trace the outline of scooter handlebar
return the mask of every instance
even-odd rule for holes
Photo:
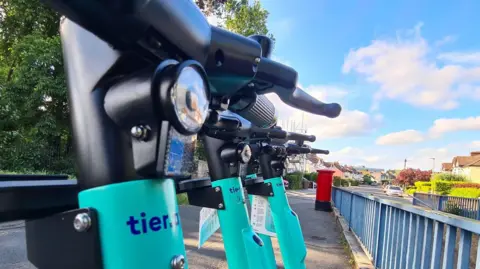
[[[303,141],[315,142],[316,138],[314,135],[309,135],[292,132],[288,132],[286,137],[288,140]]]
[[[312,148],[310,153],[315,154],[323,154],[327,155],[329,154],[329,150],[325,150]]]
[[[303,90],[297,87],[293,92],[287,93],[288,92],[277,93],[283,102],[295,108],[314,114],[324,116],[331,118],[335,118],[339,116],[342,110],[341,106],[337,103],[324,103],[316,99]]]

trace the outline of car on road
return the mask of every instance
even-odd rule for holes
[[[288,189],[289,187],[289,182],[288,181],[284,179],[283,181],[285,189]]]
[[[385,192],[387,196],[396,196],[403,197],[403,190],[398,186],[388,185],[385,191]]]

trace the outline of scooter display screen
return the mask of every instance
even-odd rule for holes
[[[169,177],[187,177],[191,176],[194,172],[195,167],[194,162],[194,156],[196,148],[197,140],[197,135],[193,135],[187,136],[181,134],[173,128],[170,128],[169,132],[165,158],[164,171],[165,175]]]

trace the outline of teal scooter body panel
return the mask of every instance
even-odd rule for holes
[[[95,209],[98,214],[100,235],[104,269],[128,269],[137,268],[148,269],[171,268],[172,258],[177,255],[182,255],[186,258],[184,268],[188,268],[182,230],[179,213],[174,182],[171,178],[163,180],[144,180],[132,181],[99,187],[79,192],[79,201],[80,207],[90,207]]]
[[[268,265],[267,265],[266,269],[276,269],[277,267],[276,261],[271,238],[267,235],[262,234],[258,233],[259,237],[261,238],[264,243],[266,259]],[[257,179],[256,174],[251,174],[246,176],[246,179]],[[253,195],[249,195],[249,198],[250,202],[253,201]]]
[[[270,204],[276,232],[285,269],[306,269],[305,261],[307,253],[306,247],[298,216],[291,208],[288,202],[282,177],[278,177],[265,180],[264,183],[271,183],[274,195],[274,196],[268,198]]]
[[[224,210],[218,210],[218,215],[223,239],[226,256],[229,269],[251,269],[270,268],[266,260],[266,248],[265,244],[262,240],[253,230],[250,224],[243,189],[240,178],[236,177],[213,181],[211,187],[220,187],[222,191],[224,202]]]

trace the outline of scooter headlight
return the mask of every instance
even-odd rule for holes
[[[208,112],[209,102],[207,92],[207,83],[197,69],[192,66],[187,66],[180,70],[178,77],[170,92],[170,96],[174,111],[179,122],[185,131],[189,133],[197,133],[201,128],[206,119]]]
[[[192,135],[199,132],[207,117],[209,109],[209,86],[206,73],[203,68],[198,62],[190,60],[179,63],[173,60],[166,60],[160,64],[155,73],[152,86],[158,91],[161,106],[159,113],[174,126],[177,131],[184,135]]]

